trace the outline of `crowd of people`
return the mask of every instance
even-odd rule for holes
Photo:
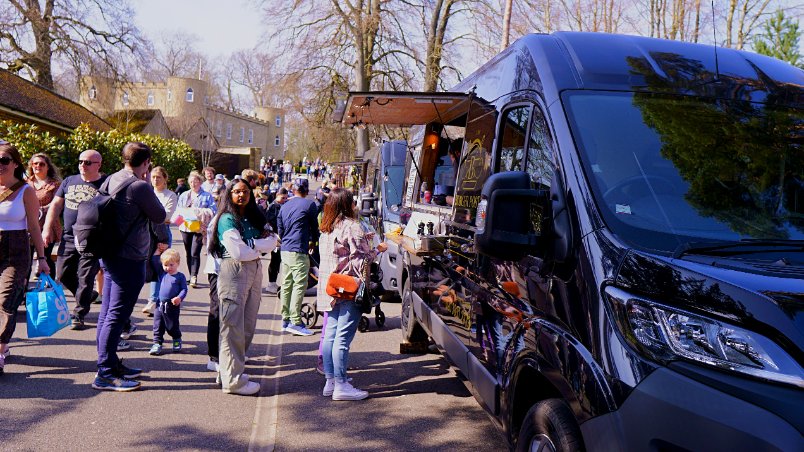
[[[139,389],[142,370],[124,365],[117,353],[131,347],[127,340],[137,328],[130,318],[145,283],[150,282],[149,295],[142,312],[153,317],[153,343],[148,353],[156,357],[164,353],[164,337],[167,332],[173,352],[182,351],[181,308],[190,287],[197,287],[203,249],[208,253],[203,272],[207,276],[210,304],[207,325],[208,369],[217,373],[217,380],[224,393],[247,395],[258,393],[261,387],[244,372],[247,352],[254,339],[262,293],[276,294],[281,305],[282,331],[303,337],[314,334],[303,324],[300,314],[312,263],[318,266],[317,309],[325,314],[316,369],[325,376],[323,394],[337,400],[361,400],[369,394],[353,387],[346,375],[348,352],[361,315],[352,301],[328,297],[325,288],[329,273],[336,272],[358,277],[363,264],[385,249],[384,243],[372,249],[371,241],[356,218],[356,202],[352,192],[327,181],[312,198],[308,181],[326,177],[328,165],[320,161],[301,161],[295,169],[289,162],[262,159],[259,171],[247,169],[229,180],[209,166],[178,180],[175,192],[167,187],[169,176],[164,168],[152,165],[150,147],[141,143],[127,143],[122,150],[123,169],[108,175],[102,171],[102,154],[92,149],[79,155],[78,173],[62,179],[47,154],[34,154],[24,166],[18,149],[9,142],[0,141],[0,371],[4,372],[17,317],[31,274],[52,274],[75,298],[70,321],[73,329],[83,329],[93,303],[100,302],[97,324],[97,373],[91,385],[98,390],[129,391]],[[112,228],[120,239],[106,245],[101,256],[79,252],[73,239],[80,204],[91,200],[100,193],[113,198],[114,224],[104,223],[103,228]],[[179,226],[188,274],[180,272],[182,255],[172,248],[171,224]],[[269,257],[267,284],[263,284],[262,258]],[[58,243],[55,263],[49,258]],[[299,170],[307,177],[291,178]]]

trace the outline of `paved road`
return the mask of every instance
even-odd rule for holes
[[[370,399],[358,402],[334,402],[320,395],[324,379],[314,371],[321,322],[312,337],[303,338],[281,333],[277,297],[265,295],[262,302],[256,336],[246,370],[263,386],[258,398],[224,395],[214,382],[215,374],[206,370],[206,317],[208,302],[207,288],[190,289],[181,317],[185,348],[180,354],[167,353],[160,357],[149,356],[151,320],[139,312],[145,301],[138,306],[133,319],[140,329],[132,340],[133,350],[120,353],[129,366],[146,368],[142,390],[132,393],[99,392],[90,388],[95,371],[95,323],[99,305],[94,305],[88,317],[88,328],[82,331],[62,330],[50,339],[26,339],[24,309],[20,313],[18,327],[4,376],[0,377],[0,449],[5,450],[338,450],[504,450],[504,439],[452,369],[440,355],[399,355],[399,304],[383,304],[387,319],[384,329],[377,330],[372,317],[370,332],[358,333],[349,356],[355,385],[370,392]],[[144,288],[141,299],[148,297]]]

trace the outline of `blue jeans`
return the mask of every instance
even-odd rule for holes
[[[97,322],[98,375],[102,378],[113,378],[114,371],[120,364],[117,354],[117,348],[124,325],[128,322],[145,281],[145,261],[133,260],[115,257],[102,259],[101,266],[104,271],[104,288],[101,308]]]
[[[332,378],[341,383],[347,381],[346,373],[348,360],[349,347],[356,333],[361,314],[355,303],[351,301],[343,301],[338,303],[329,311],[322,351],[325,378]]]

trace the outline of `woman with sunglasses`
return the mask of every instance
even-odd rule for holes
[[[43,229],[47,213],[50,206],[61,183],[61,178],[56,167],[53,164],[49,156],[43,153],[36,153],[29,159],[27,171],[28,176],[27,181],[30,186],[34,189],[39,203],[39,219],[40,231],[44,232]],[[55,270],[55,264],[51,257],[55,243],[50,243],[45,248],[45,256],[44,256],[52,274]],[[60,237],[62,232],[61,222],[54,222],[51,233],[56,237]]]
[[[18,150],[8,142],[0,141],[0,373],[2,375],[9,350],[9,343],[16,326],[16,313],[23,300],[26,287],[26,282],[31,266],[31,255],[29,247],[29,235],[34,245],[41,273],[50,274],[50,270],[45,261],[44,245],[38,221],[39,215],[39,204],[35,191],[25,183],[25,168]]]

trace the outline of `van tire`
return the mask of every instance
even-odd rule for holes
[[[538,450],[562,452],[570,452],[583,451],[584,447],[580,429],[569,407],[562,400],[554,398],[540,401],[531,408],[524,417],[520,430],[515,449],[517,451],[530,451],[532,442],[541,439],[543,448]]]
[[[415,313],[413,309],[412,288],[410,278],[405,278],[403,284],[403,288],[401,300],[401,327],[403,334],[403,341],[407,343],[423,342],[427,342],[427,335],[419,324],[415,317]]]

